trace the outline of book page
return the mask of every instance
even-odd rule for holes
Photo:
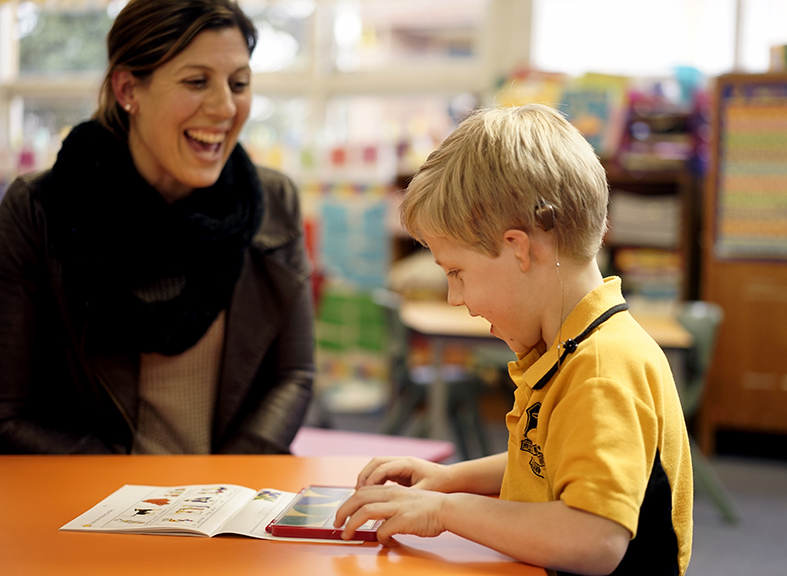
[[[125,485],[85,513],[63,526],[61,530],[108,532],[152,533],[212,536],[234,514],[255,497],[255,491],[249,488],[228,484],[196,485],[174,487],[163,487],[132,485]]]

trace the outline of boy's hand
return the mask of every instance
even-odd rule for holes
[[[343,539],[352,539],[355,530],[369,520],[384,520],[377,530],[377,537],[379,542],[386,545],[394,534],[410,534],[426,537],[436,536],[445,531],[440,515],[443,502],[447,495],[436,492],[420,490],[388,485],[390,486],[367,486],[359,488],[337,511],[334,526],[338,528],[347,523],[341,535]]]
[[[390,480],[403,486],[443,492],[448,492],[450,475],[447,466],[412,457],[377,457],[370,461],[359,474],[357,481],[356,488],[375,485],[381,485]]]

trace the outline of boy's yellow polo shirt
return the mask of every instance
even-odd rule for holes
[[[662,350],[626,311],[614,314],[586,337],[561,365],[559,372],[540,389],[532,389],[557,361],[557,340],[546,352],[543,344],[508,365],[510,374],[516,386],[514,407],[506,417],[509,432],[508,461],[501,489],[502,499],[532,502],[562,500],[565,504],[612,520],[626,527],[634,535],[625,558],[614,574],[684,574],[690,557],[692,538],[693,483],[690,453],[684,418],[671,370]],[[620,279],[613,276],[581,300],[565,321],[559,337],[563,340],[576,337],[608,309],[623,302]]]

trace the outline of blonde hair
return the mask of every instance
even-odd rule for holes
[[[402,223],[411,235],[422,242],[424,235],[448,238],[494,257],[499,256],[503,233],[511,228],[530,232],[536,224],[535,210],[546,202],[555,208],[555,233],[562,254],[584,261],[594,258],[601,246],[606,229],[607,206],[609,194],[605,171],[589,143],[558,111],[544,105],[530,104],[514,108],[491,108],[478,111],[462,122],[428,158],[410,182],[400,212]]]

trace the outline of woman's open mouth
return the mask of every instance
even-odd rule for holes
[[[226,138],[226,133],[222,132],[217,133],[203,130],[187,130],[184,133],[190,145],[195,151],[206,154],[215,155],[220,149],[222,144]]]

